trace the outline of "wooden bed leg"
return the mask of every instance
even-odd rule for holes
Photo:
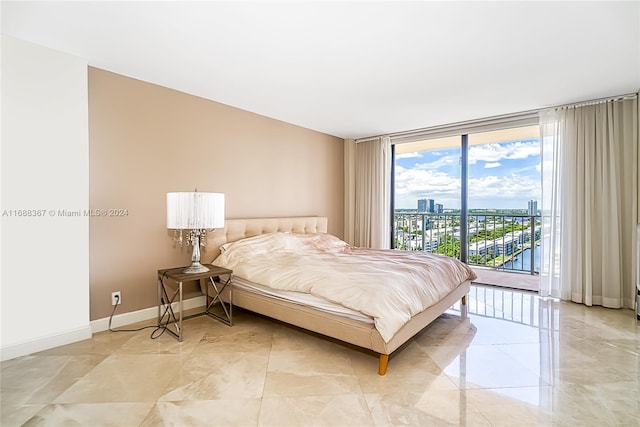
[[[468,317],[467,295],[463,295],[461,299],[461,306],[460,313],[462,318],[465,319]]]
[[[379,368],[378,372],[381,376],[386,374],[389,356],[388,354],[380,354],[379,363]]]

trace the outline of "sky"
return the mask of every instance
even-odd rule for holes
[[[540,208],[540,173],[541,167],[540,146],[538,138],[470,146],[469,151],[469,197],[468,208],[473,209],[527,209],[529,199],[537,200]],[[460,209],[460,148],[455,148],[400,154],[396,156],[395,187],[395,209],[417,209],[417,199],[434,199],[436,203],[444,204],[444,209]]]

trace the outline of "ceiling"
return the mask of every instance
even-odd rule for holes
[[[270,2],[189,2],[1,1],[2,33],[88,59],[89,65],[167,87],[343,138],[356,138],[404,131],[635,92],[640,88],[640,2],[522,2],[451,2],[368,2],[308,1]]]

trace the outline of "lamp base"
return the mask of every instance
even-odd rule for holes
[[[194,260],[190,266],[183,270],[183,273],[190,274],[207,272],[209,269],[198,262]]]

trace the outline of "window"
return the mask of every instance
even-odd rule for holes
[[[534,272],[538,267],[530,254],[536,255],[539,230],[537,203],[540,198],[540,154],[539,129],[537,125],[529,125],[418,140],[395,144],[394,173],[394,247],[407,250],[424,250],[455,257],[471,264],[501,269]]]

